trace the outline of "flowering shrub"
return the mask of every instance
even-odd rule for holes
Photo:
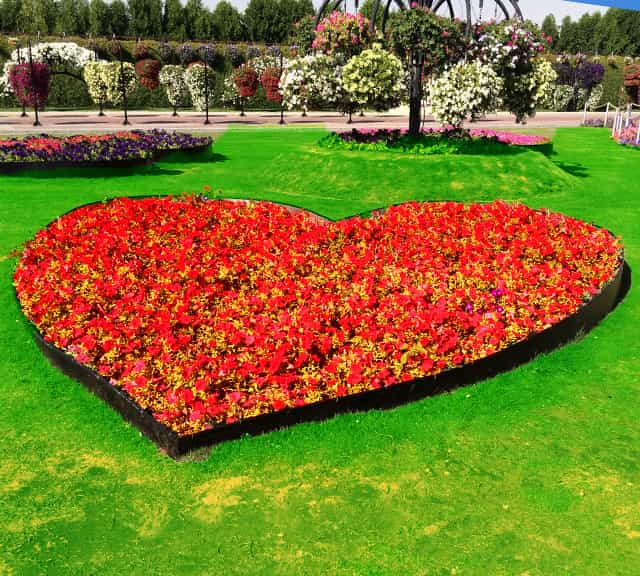
[[[83,69],[83,75],[89,95],[93,102],[102,106],[108,101],[108,85],[107,64],[104,62],[88,62]]]
[[[499,106],[502,84],[501,80],[492,68],[477,61],[467,63],[459,62],[447,69],[438,77],[431,81],[428,88],[431,104],[431,110],[437,121],[444,126],[448,125],[460,128],[467,116],[495,110]]]
[[[93,52],[72,42],[43,42],[33,46],[31,52],[32,62],[47,64],[50,71],[63,71],[75,73],[79,73],[87,63],[93,60]],[[11,68],[16,65],[28,61],[28,51],[22,48],[19,55],[18,50],[12,51],[9,58],[3,65],[3,74],[0,78],[0,94],[8,95],[12,93],[9,75]]]
[[[159,78],[159,82],[165,89],[169,103],[175,108],[185,106],[189,99],[189,89],[186,83],[185,76],[185,70],[182,66],[176,65],[164,65],[160,71]]]
[[[315,38],[315,15],[309,15],[304,17],[295,23],[292,34],[292,41],[297,50],[303,55],[305,55],[311,52],[313,43]]]
[[[229,58],[231,62],[234,67],[239,66],[246,61],[245,55],[237,45],[233,44],[229,44],[225,46],[225,55]]]
[[[65,137],[56,137],[44,135],[15,139],[0,140],[0,165],[10,166],[17,163],[47,164],[52,163],[76,163],[80,164],[150,158],[162,151],[187,150],[198,149],[211,144],[211,139],[207,137],[195,137],[188,134],[158,130],[150,131],[131,131],[100,135],[77,135]]]
[[[134,65],[128,62],[109,62],[104,65],[104,79],[107,85],[107,100],[114,105],[123,105],[123,88],[127,98],[134,92],[137,82],[137,78]]]
[[[137,43],[134,48],[132,52],[133,57],[135,61],[143,60],[151,58],[151,53],[150,49],[146,44],[142,43]]]
[[[538,105],[549,100],[552,96],[554,87],[553,82],[557,75],[548,61],[541,59],[536,59],[531,63],[532,69],[530,73],[516,75],[509,78],[508,87],[504,87],[501,96],[504,107],[516,116],[516,122],[526,123],[526,116],[534,116]]]
[[[18,101],[25,106],[29,106],[40,109],[44,106],[48,98],[50,73],[48,65],[40,62],[33,62],[32,64],[26,63],[13,65],[10,69],[9,74],[9,82],[13,93]]]
[[[463,58],[466,44],[463,26],[461,22],[440,16],[434,13],[428,8],[412,3],[410,10],[401,10],[392,14],[389,22],[390,38],[395,50],[402,58],[407,59],[413,49],[419,51],[425,56],[425,72],[429,74],[439,71]]]
[[[207,93],[211,103],[215,88],[215,71],[208,66],[206,70],[204,64],[200,62],[194,62],[188,66],[185,75],[185,81],[190,93],[193,104],[196,110],[203,111],[206,107]]]
[[[374,219],[353,218],[332,224],[272,204],[168,198],[120,199],[84,206],[59,218],[26,245],[13,281],[24,313],[49,342],[95,370],[178,434],[187,435],[223,423],[383,387],[432,374],[481,359],[545,329],[576,312],[613,277],[621,263],[621,245],[607,231],[562,215],[508,204],[411,203],[393,207]]]
[[[157,88],[159,84],[159,76],[162,66],[160,60],[147,58],[136,61],[135,69],[141,85],[149,90],[153,90]]]
[[[552,88],[548,85],[556,78],[550,63],[535,58],[544,52],[549,39],[530,31],[521,22],[508,21],[497,24],[493,23],[477,24],[473,31],[473,38],[470,48],[470,55],[491,67],[502,80],[501,100],[504,108],[516,115],[516,122],[525,122],[527,116],[534,116],[536,106],[550,96]]]
[[[398,104],[404,87],[403,79],[404,75],[402,64],[398,58],[377,46],[373,48],[365,50],[358,55],[352,57],[342,69],[342,85],[352,101],[362,106],[371,106],[377,110],[386,110]]]
[[[180,48],[180,62],[184,65],[191,63],[196,57],[195,51],[190,43],[184,42]]]
[[[321,20],[315,30],[315,37],[312,43],[312,48],[321,51],[327,55],[340,57],[346,60],[359,53],[369,45],[372,39],[369,28],[369,21],[359,13],[355,15],[340,11],[333,11],[329,16]]]
[[[417,137],[410,135],[406,129],[354,129],[350,131],[329,134],[320,141],[321,146],[334,149],[389,151],[405,152],[424,155],[433,154],[503,154],[509,152],[508,146],[524,146],[545,152],[551,148],[551,141],[541,136],[533,135],[525,135],[509,132],[484,129],[473,129],[461,131],[450,128],[423,129]]]
[[[279,91],[281,70],[279,67],[270,67],[264,71],[260,79],[261,85],[265,88],[266,98],[270,101],[278,103],[282,101],[282,96]]]
[[[332,56],[321,55],[311,55],[289,60],[281,78],[280,90],[283,97],[284,106],[289,109],[300,109],[306,112],[310,106],[318,105],[337,104],[344,102],[344,91],[342,86],[341,67]]]
[[[573,63],[568,55],[561,55],[553,67],[557,75],[554,102],[554,109],[560,111],[582,109],[586,103],[588,109],[592,109],[599,104],[603,93],[602,81],[604,74],[604,68],[600,63],[586,61],[583,56],[578,55]]]
[[[245,99],[253,97],[255,94],[259,85],[258,76],[255,69],[246,64],[235,69],[232,76],[240,98]]]

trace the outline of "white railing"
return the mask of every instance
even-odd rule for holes
[[[640,104],[628,103],[624,109],[623,108],[615,107],[615,114],[611,133],[612,137],[620,134],[622,130],[633,126],[634,115],[634,108],[640,109]],[[640,144],[640,112],[637,116],[638,121],[636,129],[636,133],[634,141],[636,145]],[[607,110],[605,114],[605,127],[610,107],[610,103],[607,103]]]

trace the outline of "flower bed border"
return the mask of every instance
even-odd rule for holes
[[[196,146],[191,148],[177,149],[161,149],[154,151],[149,157],[144,157],[125,159],[119,159],[111,161],[90,161],[82,162],[64,161],[42,162],[0,162],[0,174],[10,174],[19,171],[30,170],[34,169],[39,170],[45,170],[63,168],[122,168],[147,165],[150,165],[162,159],[171,154],[176,153],[196,154],[204,152],[209,149],[212,143]]]
[[[612,279],[574,314],[541,332],[532,334],[525,339],[473,363],[451,368],[437,374],[399,383],[392,386],[362,392],[342,397],[256,416],[230,424],[218,424],[209,429],[191,435],[181,436],[155,419],[149,411],[143,409],[126,393],[58,347],[46,341],[35,325],[25,317],[27,324],[31,326],[36,343],[52,365],[68,376],[80,382],[91,392],[103,400],[171,457],[176,459],[190,451],[248,435],[257,435],[304,422],[324,420],[338,414],[373,409],[387,409],[419,399],[447,392],[479,381],[514,368],[531,360],[539,354],[551,351],[593,328],[624,298],[631,285],[631,271],[622,252],[620,265]],[[304,210],[296,206],[286,207],[295,211]],[[326,220],[319,215],[307,211],[315,217]],[[19,307],[21,303],[13,292]]]
[[[459,151],[441,152],[420,152],[412,148],[407,150],[399,147],[376,148],[377,142],[359,142],[344,140],[343,136],[361,131],[355,127],[351,131],[332,131],[318,141],[318,145],[323,148],[333,150],[340,150],[352,152],[375,152],[412,155],[419,156],[482,154],[482,152],[463,152]],[[545,140],[538,143],[524,144],[513,144],[502,142],[495,137],[484,135],[470,135],[479,143],[490,144],[495,143],[504,145],[506,154],[514,150],[531,150],[549,157],[553,152],[553,140],[545,137]],[[435,141],[440,136],[445,143],[447,138],[442,136],[447,131],[429,128],[421,130],[420,137],[432,137]],[[332,144],[325,142],[332,136],[338,137],[342,141],[338,144]],[[376,130],[380,132],[393,132],[397,130],[381,128]],[[501,132],[515,134],[506,130],[492,130],[496,132]],[[470,128],[465,131],[470,132],[483,129]],[[401,136],[408,136],[407,133]]]

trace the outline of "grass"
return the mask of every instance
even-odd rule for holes
[[[163,162],[153,169],[69,171],[0,177],[0,403],[0,574],[227,574],[338,574],[343,575],[492,574],[630,574],[640,562],[640,410],[638,399],[640,298],[633,287],[623,303],[588,336],[520,368],[474,386],[391,410],[354,414],[228,443],[178,464],[165,457],[108,407],[50,366],[37,349],[14,300],[10,279],[16,260],[11,254],[56,216],[81,204],[117,195],[199,192],[207,184],[225,196],[266,198],[303,206],[336,219],[407,199],[512,200],[560,211],[608,227],[623,237],[631,269],[640,267],[640,200],[637,194],[640,153],[611,142],[605,129],[558,129],[551,159],[532,151],[504,157],[420,157],[320,150],[315,144],[323,131],[287,129],[231,130],[215,144],[216,161],[204,163]]]

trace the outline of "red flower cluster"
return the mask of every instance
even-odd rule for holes
[[[233,75],[233,80],[241,98],[250,98],[254,96],[258,88],[258,78],[257,73],[254,68],[247,64],[244,64],[234,70]]]
[[[153,90],[157,88],[159,84],[159,75],[162,65],[159,60],[151,58],[147,58],[136,61],[135,69],[141,85],[149,90]]]
[[[86,206],[60,217],[27,245],[13,279],[23,310],[47,340],[64,349],[126,391],[141,406],[179,434],[195,433],[217,422],[230,422],[260,414],[387,386],[480,359],[544,329],[575,312],[613,276],[621,263],[621,245],[607,231],[559,214],[509,204],[411,203],[393,207],[371,219],[356,217],[333,224],[274,204],[168,198],[120,199]]]
[[[280,79],[281,73],[281,69],[277,67],[268,67],[264,72],[261,77],[260,81],[266,92],[266,98],[270,101],[278,103],[282,101],[282,96],[279,90]]]
[[[11,67],[9,71],[9,82],[18,102],[26,106],[41,108],[45,105],[48,99],[49,91],[50,70],[46,63],[34,62],[31,64],[27,63],[17,64]]]

